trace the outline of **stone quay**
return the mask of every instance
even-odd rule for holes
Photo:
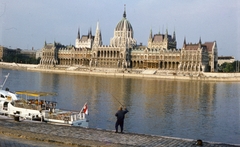
[[[0,116],[0,136],[6,136],[9,138],[20,138],[26,140],[40,142],[46,146],[83,146],[94,147],[98,146],[107,147],[118,147],[122,146],[127,147],[127,146],[150,147],[156,147],[154,146],[163,147],[173,147],[197,146],[197,140],[170,137],[153,135],[139,134],[127,132],[121,133],[117,133],[113,130],[108,130],[88,128],[75,127],[71,126],[59,125],[51,124],[43,122],[20,121],[15,121],[11,118]],[[240,145],[228,144],[223,143],[209,142],[202,140],[202,146],[209,147],[236,147]],[[1,146],[8,145],[18,146],[18,142],[13,143],[9,143],[9,141],[4,141],[4,138],[1,137],[0,142]],[[37,144],[33,146],[38,146]]]

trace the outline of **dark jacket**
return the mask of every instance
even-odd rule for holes
[[[125,117],[125,114],[129,111],[126,109],[124,110],[118,110],[118,111],[115,115],[117,118],[118,119],[116,120],[123,121]]]

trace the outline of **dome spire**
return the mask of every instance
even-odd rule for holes
[[[126,4],[124,4],[124,10],[123,17],[126,18]]]

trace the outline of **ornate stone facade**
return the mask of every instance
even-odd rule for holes
[[[53,67],[57,65],[74,66],[98,67],[113,68],[149,69],[164,70],[172,71],[176,73],[183,72],[217,72],[217,57],[218,55],[216,41],[212,42],[207,42],[202,44],[201,39],[195,44],[189,43],[188,45],[185,38],[182,49],[177,49],[176,35],[174,30],[173,35],[168,35],[168,30],[163,34],[158,33],[153,35],[151,29],[147,46],[138,45],[134,37],[134,32],[132,26],[126,17],[126,10],[124,10],[123,17],[117,25],[114,31],[114,35],[110,41],[110,45],[102,45],[102,35],[98,21],[94,37],[92,34],[91,28],[87,35],[83,35],[80,39],[80,31],[78,30],[75,46],[65,46],[58,44],[45,44],[42,50],[43,52],[43,56],[40,64],[43,67]]]
[[[58,52],[59,48],[63,47],[64,46],[60,44],[55,42],[52,44],[48,44],[45,42],[44,48],[42,50],[42,57],[40,61],[40,65],[43,65],[45,67],[52,67],[58,64]]]

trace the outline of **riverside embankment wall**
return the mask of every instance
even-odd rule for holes
[[[222,82],[220,81],[231,82],[240,82],[240,73],[215,73],[205,72],[200,75],[185,75],[181,74],[177,75],[165,74],[167,75],[153,74],[144,74],[140,72],[141,73],[118,72],[115,70],[105,68],[104,70],[87,70],[89,69],[83,70],[76,70],[69,68],[59,68],[49,69],[39,68],[39,66],[35,64],[22,64],[12,63],[0,62],[0,67],[8,68],[13,69],[19,69],[31,71],[46,72],[52,73],[73,74],[93,75],[100,76],[108,76],[121,77],[138,78],[142,78],[161,79],[182,80],[189,80],[210,81],[217,81]]]

